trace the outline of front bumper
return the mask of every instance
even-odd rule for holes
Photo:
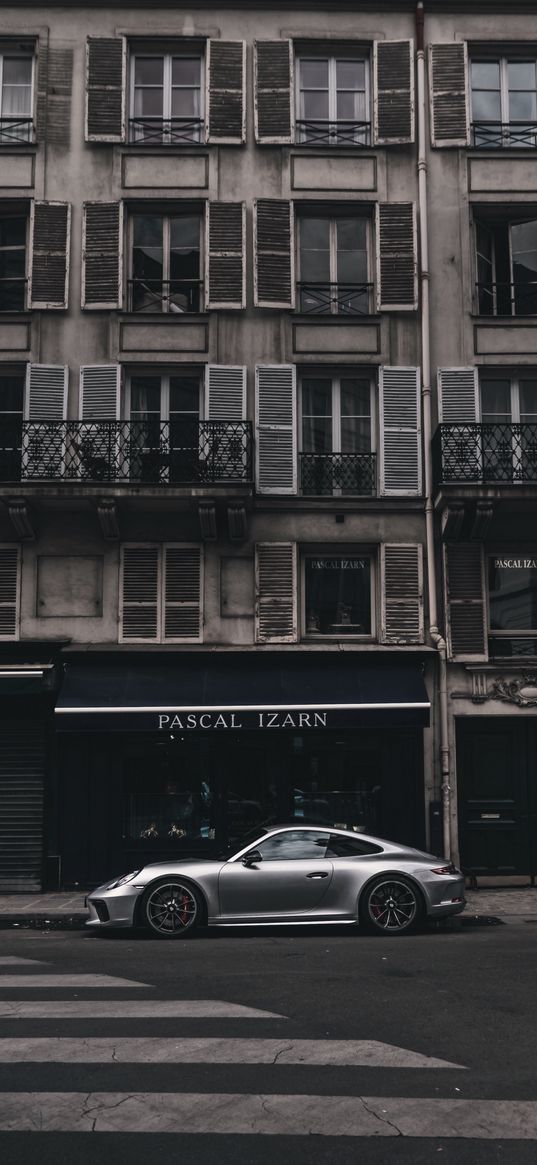
[[[126,928],[135,926],[135,915],[137,902],[145,887],[137,887],[130,882],[113,890],[102,887],[98,888],[85,898],[89,916],[86,925],[95,928]]]

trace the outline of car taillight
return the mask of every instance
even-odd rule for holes
[[[458,869],[454,865],[452,862],[443,866],[431,869],[431,873],[432,872],[439,875],[458,875],[459,873]]]

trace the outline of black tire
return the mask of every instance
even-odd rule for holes
[[[204,919],[204,904],[198,891],[188,882],[170,877],[147,887],[140,901],[140,918],[142,925],[155,936],[162,939],[177,939],[188,937]]]
[[[359,904],[359,918],[362,925],[372,932],[391,935],[399,935],[414,929],[422,917],[424,910],[423,901],[420,892],[412,882],[399,874],[379,876],[367,885],[361,896]]]

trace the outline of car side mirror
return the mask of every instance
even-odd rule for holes
[[[241,859],[243,866],[249,867],[262,861],[262,857],[261,853],[257,850],[251,850]]]

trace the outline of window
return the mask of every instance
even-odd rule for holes
[[[473,144],[478,147],[536,148],[537,144],[537,54],[524,57],[502,57],[475,59],[471,62],[471,80]]]
[[[301,381],[301,447],[300,460],[302,493],[318,495],[375,494],[375,457],[372,444],[372,385],[369,377],[345,372],[340,374],[303,374]]]
[[[196,482],[200,480],[203,463],[203,446],[200,440],[200,416],[201,382],[199,374],[182,375],[134,374],[130,377],[127,389],[127,412],[130,419],[130,477],[147,482]]]
[[[124,544],[121,549],[119,642],[200,642],[202,635],[203,558],[201,545],[183,544]]]
[[[297,143],[348,146],[362,146],[370,144],[368,61],[362,54],[312,55],[305,54],[298,57],[297,68],[298,87],[297,94]]]
[[[326,856],[331,858],[346,857],[359,857],[374,854],[378,854],[383,852],[382,847],[367,841],[361,837],[352,838],[337,834],[331,834],[329,844]]]
[[[329,834],[312,830],[289,830],[272,836],[255,847],[262,856],[262,861],[314,859],[319,860],[325,858]]]
[[[19,144],[32,141],[33,122],[32,117],[32,94],[33,56],[29,53],[13,52],[9,51],[0,52],[0,145]]]
[[[130,141],[143,144],[195,144],[203,141],[202,72],[203,65],[201,52],[144,52],[134,53],[131,60],[131,90]]]
[[[200,311],[202,287],[200,278],[201,264],[201,218],[199,213],[168,214],[146,212],[132,214],[132,273],[129,282],[130,295],[129,308],[133,312],[195,313]]]
[[[26,292],[26,248],[27,220],[26,215],[2,212],[0,216],[0,312],[21,311],[25,310]]]
[[[304,565],[305,583],[305,633],[312,636],[325,635],[340,638],[344,636],[370,636],[372,629],[372,611],[371,558],[366,555],[312,555],[306,557]]]
[[[480,394],[482,429],[481,437],[484,475],[486,480],[521,481],[537,481],[537,377],[529,373],[511,376],[482,376],[480,383]]]
[[[475,224],[477,286],[476,305],[478,314],[486,316],[504,316],[537,315],[537,218],[529,217],[512,221],[505,218],[497,220],[478,217]]]
[[[0,375],[0,481],[19,481],[21,474],[21,452],[25,378],[23,372],[5,372]]]
[[[537,555],[530,553],[521,554],[500,554],[488,557],[488,586],[490,651],[492,655],[523,656],[537,654]]]
[[[302,214],[298,219],[299,273],[297,309],[305,314],[328,315],[369,315],[371,308],[371,286],[368,282],[368,221],[365,217],[354,215]]]

